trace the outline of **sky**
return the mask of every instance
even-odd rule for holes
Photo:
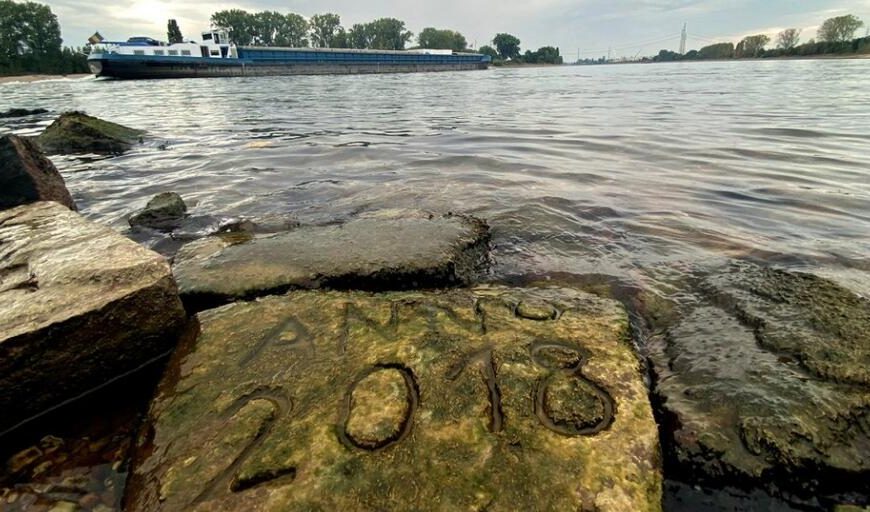
[[[600,57],[610,52],[612,57],[654,55],[661,49],[678,50],[682,23],[687,23],[687,49],[696,49],[714,42],[737,42],[746,35],[765,33],[772,38],[783,28],[800,28],[802,42],[814,37],[818,27],[826,18],[852,13],[866,22],[857,35],[864,36],[870,23],[870,0],[402,0],[234,0],[230,1],[180,0],[135,0],[131,1],[53,0],[45,2],[59,18],[65,45],[80,46],[95,30],[111,41],[135,35],[166,39],[166,19],[176,18],[186,38],[198,40],[200,32],[208,28],[210,15],[218,10],[238,8],[250,11],[267,10],[298,13],[306,17],[319,13],[332,12],[340,14],[344,27],[382,17],[400,18],[415,35],[424,27],[449,28],[463,33],[471,46],[487,45],[496,33],[507,32],[519,37],[523,51],[549,45],[559,47],[565,59]]]

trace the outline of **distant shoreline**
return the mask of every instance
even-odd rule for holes
[[[72,79],[78,79],[90,76],[92,74],[86,73],[82,74],[52,75],[38,74],[16,75],[8,76],[0,76],[0,84],[19,82],[28,83],[49,80],[54,80],[63,78]]]
[[[563,65],[576,65],[587,66],[610,65],[633,64],[663,64],[686,63],[721,62],[754,62],[767,61],[790,60],[863,60],[870,59],[870,54],[849,54],[845,55],[829,54],[824,54],[820,55],[796,56],[761,57],[755,58],[734,58],[712,59],[694,59],[659,61],[654,61],[650,60],[646,61],[627,61],[599,63],[580,64],[567,62]]]

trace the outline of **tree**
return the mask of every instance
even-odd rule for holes
[[[706,46],[700,49],[698,53],[698,59],[729,59],[734,57],[735,48],[733,43],[727,42],[729,43],[719,43]]]
[[[489,56],[493,59],[497,59],[499,56],[497,50],[490,46],[484,44],[478,51],[478,53]]]
[[[546,46],[538,49],[537,51],[533,52],[527,50],[523,57],[523,61],[529,63],[563,64],[563,60],[558,49],[551,46]]]
[[[517,58],[520,54],[520,40],[514,36],[506,33],[499,33],[494,37],[493,42],[500,56],[505,60]]]
[[[427,27],[422,30],[418,36],[418,44],[421,48],[440,49],[450,49],[454,51],[464,51],[467,47],[467,41],[465,37],[458,32],[446,29],[438,29],[431,27]]]
[[[324,14],[316,14],[312,16],[309,22],[311,33],[311,42],[313,47],[328,48],[343,47],[338,43],[344,43],[344,30],[341,25],[339,15],[332,13],[326,13]]]
[[[394,18],[380,18],[369,23],[370,45],[370,49],[391,50],[404,50],[406,43],[410,41],[413,36],[412,32],[406,30],[404,22]]]
[[[828,42],[846,42],[852,40],[856,31],[865,24],[853,14],[826,19],[818,31],[818,37],[821,41]]]
[[[799,42],[801,30],[793,28],[782,30],[777,36],[777,47],[783,50],[791,50],[795,48]]]
[[[254,37],[253,28],[253,16],[246,11],[238,9],[233,9],[215,12],[210,19],[212,25],[217,28],[228,30],[231,41],[242,46],[251,44]]]
[[[183,36],[177,23],[175,19],[169,19],[167,27],[167,40],[169,44],[182,43],[183,41]]]
[[[347,33],[347,45],[349,48],[364,49],[371,48],[372,42],[372,37],[370,33],[370,29],[369,24],[354,24]]]
[[[251,45],[301,47],[307,46],[308,22],[300,14],[290,13],[285,15],[275,11],[264,11],[253,13],[237,9],[215,12],[211,18],[212,25],[229,31],[230,39],[238,45]]]
[[[664,49],[662,49],[657,56],[652,59],[656,62],[669,62],[682,60],[683,56],[679,53]]]
[[[10,0],[0,0],[0,71],[6,73],[20,71],[54,72],[63,60],[61,45],[60,27],[56,17],[48,6],[30,2],[17,3]]]
[[[766,35],[758,35],[748,36],[741,41],[737,46],[735,50],[736,56],[739,58],[750,58],[759,57],[764,50],[764,46],[770,42],[770,38]]]
[[[301,15],[294,13],[289,13],[278,18],[275,18],[276,24],[274,27],[275,31],[273,34],[273,44],[276,46],[293,47],[308,47],[308,38],[309,24]]]

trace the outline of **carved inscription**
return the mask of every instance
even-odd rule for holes
[[[321,309],[318,303],[277,307],[263,318],[268,327],[249,339],[244,352],[231,364],[233,375],[227,378],[241,389],[250,389],[258,382],[270,382],[220,408],[219,427],[208,425],[207,429],[231,432],[241,441],[226,441],[216,453],[233,453],[212,466],[226,466],[216,475],[183,499],[190,508],[209,507],[208,503],[273,482],[290,482],[300,478],[314,478],[304,464],[318,466],[321,457],[353,476],[362,457],[371,465],[371,454],[391,449],[397,458],[407,448],[414,452],[420,444],[459,450],[474,461],[507,444],[519,453],[525,445],[513,440],[526,435],[541,439],[556,439],[547,430],[568,437],[593,436],[612,425],[616,409],[614,398],[583,371],[589,355],[581,340],[573,341],[572,322],[577,322],[570,309],[541,300],[493,296],[471,297],[457,294],[465,303],[412,297],[383,302],[375,296],[345,296]],[[215,386],[227,389],[218,376]],[[471,448],[473,442],[490,448]]]
[[[531,347],[531,355],[537,365],[552,371],[536,383],[535,404],[535,414],[543,425],[554,432],[565,435],[593,435],[607,428],[614,419],[614,403],[612,397],[597,384],[584,376],[581,370],[585,360],[576,347],[553,343],[537,343]]]
[[[279,388],[261,388],[239,398],[233,404],[224,414],[225,421],[229,421],[247,406],[257,401],[265,401],[271,405],[272,411],[258,426],[253,437],[227,467],[205,485],[204,490],[195,498],[194,503],[200,503],[219,496],[226,489],[235,492],[246,490],[262,483],[284,477],[291,479],[295,477],[295,468],[270,469],[264,472],[245,477],[239,476],[239,470],[251,455],[266,439],[271,433],[278,422],[286,419],[292,409],[292,403],[286,396],[283,390]]]
[[[404,439],[411,430],[413,418],[419,403],[418,385],[412,371],[399,365],[379,365],[366,371],[355,381],[348,391],[342,406],[342,415],[339,437],[343,444],[368,451],[373,451],[388,447]]]

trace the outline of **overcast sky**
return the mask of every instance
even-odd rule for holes
[[[688,50],[719,41],[737,41],[745,35],[767,33],[773,38],[778,31],[791,27],[802,28],[802,42],[814,36],[818,26],[825,18],[846,14],[855,14],[866,22],[859,35],[864,35],[870,20],[870,0],[403,0],[241,0],[228,2],[196,0],[136,0],[132,1],[55,0],[47,2],[59,19],[65,44],[79,46],[96,30],[109,39],[124,39],[135,34],[166,39],[166,19],[177,18],[185,37],[198,40],[200,31],[207,29],[211,13],[222,9],[273,10],[299,13],[306,17],[316,13],[333,12],[340,14],[344,27],[382,17],[399,17],[415,33],[428,26],[458,30],[465,35],[469,44],[486,45],[497,32],[508,32],[520,38],[523,50],[548,45],[559,46],[566,57],[574,59],[579,51],[583,57],[602,56],[611,48],[613,57],[656,54],[662,48],[678,50],[681,25],[688,22]]]

